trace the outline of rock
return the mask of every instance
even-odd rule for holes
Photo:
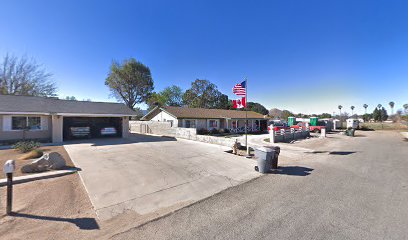
[[[55,152],[52,152],[48,154],[45,154],[41,157],[32,161],[31,163],[25,165],[21,168],[21,172],[25,173],[29,173],[42,172],[52,169],[52,170],[56,170],[64,168],[66,165],[66,163],[63,157],[59,153]]]
[[[66,162],[63,157],[59,153],[55,152],[50,152],[48,160],[49,164],[48,168],[51,169],[55,170],[64,168],[66,166]]]
[[[25,173],[42,172],[48,170],[49,163],[48,160],[48,156],[49,155],[45,154],[43,156],[39,158],[34,160],[30,163],[23,166],[21,169],[22,172]]]

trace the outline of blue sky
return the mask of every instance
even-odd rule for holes
[[[248,101],[259,102],[269,108],[275,107],[304,113],[337,111],[339,103],[348,110],[351,105],[356,106],[356,112],[363,113],[363,104],[368,103],[370,112],[378,103],[388,106],[389,101],[395,101],[398,109],[408,100],[408,1],[373,1],[322,0],[276,1],[75,1],[33,1],[3,0],[1,6],[0,56],[4,56],[7,52],[19,56],[26,55],[34,58],[54,74],[54,78],[58,84],[60,96],[73,95],[80,99],[89,98],[96,101],[114,101],[104,83],[111,61],[134,57],[150,67],[155,83],[155,90],[159,91],[174,83],[186,90],[196,78],[207,79],[215,83],[221,91],[233,98],[231,87],[242,80],[244,76],[248,77]]]

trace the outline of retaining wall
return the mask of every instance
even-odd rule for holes
[[[148,133],[149,134],[153,134],[171,136],[175,136],[176,132],[175,128],[171,127],[171,123],[170,122],[166,122],[146,121],[130,121],[129,123],[131,132],[144,134]]]
[[[179,138],[197,141],[225,146],[232,147],[235,141],[235,140],[230,138],[220,137],[205,135],[197,135],[197,129],[193,128],[171,127],[171,124],[167,122],[140,121],[131,121],[130,126],[131,132],[144,134],[148,133],[149,134],[153,134],[169,136]]]
[[[275,133],[271,133],[271,134],[275,134],[273,143],[282,142],[290,142],[294,140],[300,139],[304,139],[311,136],[309,131],[298,131],[293,133],[287,132],[284,133],[286,134],[282,134],[276,135]],[[271,141],[272,143],[272,140]]]

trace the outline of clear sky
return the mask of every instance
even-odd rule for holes
[[[388,101],[396,101],[396,109],[408,102],[408,1],[388,0],[337,0],[220,1],[199,0],[177,1],[84,1],[2,0],[0,19],[0,55],[4,56],[7,52],[19,56],[26,55],[34,58],[51,72],[58,84],[60,96],[74,95],[79,99],[91,99],[97,101],[114,101],[104,83],[111,61],[134,57],[151,68],[156,92],[174,83],[186,90],[196,78],[207,79],[216,84],[220,90],[232,98],[231,87],[248,76],[248,101],[259,102],[268,108],[276,107],[304,113],[336,111],[339,104],[349,111],[351,105],[356,106],[356,113],[363,113],[363,104],[368,103],[370,112],[379,103],[388,106]]]

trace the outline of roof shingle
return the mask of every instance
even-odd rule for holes
[[[6,112],[12,112],[17,113],[21,112],[28,113],[42,113],[83,114],[96,114],[100,115],[107,114],[130,116],[136,115],[134,111],[128,108],[125,104],[119,103],[94,102],[82,101],[64,100],[53,98],[30,96],[2,95],[0,93],[0,114]]]
[[[195,108],[181,107],[175,107],[168,106],[160,108],[177,118],[189,118],[198,119],[221,118],[245,119],[246,115],[245,111],[234,110],[214,109]],[[247,114],[248,119],[263,119],[264,115],[252,111],[248,111]],[[152,111],[146,115],[143,119],[149,120],[155,116],[153,116],[156,111]]]

